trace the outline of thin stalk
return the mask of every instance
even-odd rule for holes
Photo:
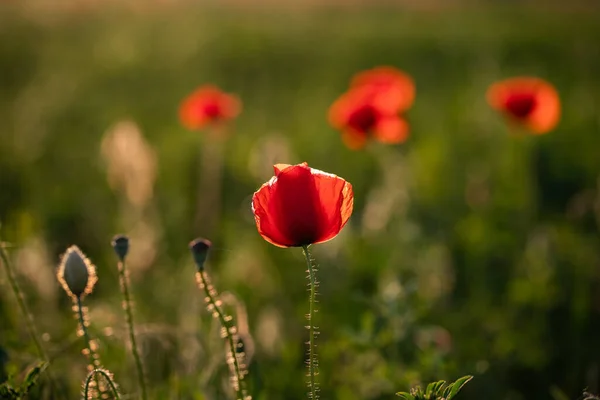
[[[197,194],[196,216],[194,222],[195,230],[199,231],[204,237],[209,237],[214,236],[215,230],[220,213],[221,206],[223,166],[224,162],[224,139],[222,136],[227,132],[221,132],[214,128],[202,143],[200,151],[200,160],[199,183]]]
[[[309,331],[308,353],[309,385],[310,389],[309,398],[312,400],[318,400],[318,386],[316,382],[317,371],[316,373],[317,358],[315,340],[315,335],[314,316],[316,312],[315,305],[315,300],[317,287],[316,272],[312,262],[310,253],[307,245],[302,247],[305,256],[310,289],[309,302],[309,313],[307,317],[309,323],[308,327]]]
[[[25,318],[26,327],[31,338],[41,359],[50,365],[49,359],[38,337],[37,330],[32,315],[29,310],[17,281],[7,253],[2,242],[0,242],[0,257],[5,267],[7,277],[20,309]],[[49,368],[47,372],[50,385],[57,390],[62,399],[63,395],[59,389],[52,373]]]
[[[138,377],[139,385],[142,392],[142,400],[147,400],[147,391],[145,383],[142,363],[139,355],[134,328],[133,316],[131,308],[131,304],[124,261],[119,261],[118,264],[119,276],[121,289],[124,300],[123,306],[126,316],[126,320],[129,332],[129,337],[131,342],[132,352],[135,361]]]
[[[236,400],[247,400],[249,397],[245,385],[244,376],[238,359],[234,337],[236,333],[235,327],[231,322],[232,318],[225,315],[221,307],[221,301],[216,299],[217,293],[211,284],[205,271],[198,271],[196,275],[200,288],[204,291],[209,310],[219,321],[225,334],[225,338],[228,344],[230,354],[233,364],[235,377],[237,384],[233,385],[236,392]]]
[[[101,369],[95,369],[90,372],[86,378],[84,385],[84,400],[89,400],[89,389],[92,378],[98,381],[98,375],[102,375],[108,383],[109,386],[114,396],[114,400],[120,400],[120,395],[115,383],[112,378],[110,373],[108,371]]]
[[[93,369],[100,369],[100,364],[91,340],[87,329],[85,317],[81,300],[81,298],[77,296],[74,302],[77,310],[77,314],[78,320],[82,334],[84,338],[86,349],[88,352],[88,356],[90,364]],[[100,383],[97,375],[94,373],[94,378],[97,392],[100,393],[101,392]]]

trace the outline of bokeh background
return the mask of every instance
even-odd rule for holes
[[[136,398],[135,368],[127,348],[115,257],[109,244],[113,233],[127,233],[131,239],[130,270],[139,338],[153,399],[229,399],[223,344],[202,303],[187,242],[200,235],[214,241],[209,269],[231,312],[240,320],[252,358],[249,380],[256,399],[306,399],[304,372],[307,300],[305,268],[301,250],[274,248],[257,234],[250,207],[251,194],[272,175],[272,163],[302,163],[345,177],[355,188],[355,211],[348,225],[334,241],[313,247],[320,269],[319,344],[322,399],[393,399],[395,392],[433,380],[475,375],[459,397],[463,399],[576,399],[585,390],[599,392],[600,379],[600,11],[597,2],[505,1],[289,2],[63,1],[4,1],[0,6],[0,219],[20,283],[69,399],[77,399],[86,364],[68,299],[53,275],[61,253],[71,244],[78,244],[97,266],[99,283],[86,301],[103,364],[114,373],[124,392]],[[353,73],[379,65],[393,65],[415,77],[417,100],[408,114],[412,137],[399,147],[372,144],[362,151],[349,151],[325,119],[328,107],[346,88]],[[485,103],[485,91],[493,81],[516,75],[535,75],[555,84],[564,105],[558,128],[544,136],[531,136],[512,128]],[[202,83],[213,83],[241,97],[244,109],[222,138],[182,129],[177,116],[180,101]],[[20,374],[37,359],[3,270],[0,274],[0,375]],[[43,388],[31,398],[50,398]]]

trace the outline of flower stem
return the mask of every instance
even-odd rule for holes
[[[309,313],[307,317],[309,323],[308,327],[309,331],[308,353],[309,385],[310,390],[309,397],[312,400],[318,400],[318,385],[316,381],[316,376],[318,373],[316,370],[318,363],[316,351],[314,317],[316,312],[315,305],[318,283],[316,279],[316,271],[308,246],[308,245],[302,247],[305,256],[310,289],[309,302]]]
[[[80,326],[80,330],[81,334],[84,338],[85,344],[90,365],[94,369],[100,369],[100,364],[99,359],[97,355],[92,341],[90,338],[87,328],[87,324],[81,300],[81,298],[77,296],[74,300],[78,321]],[[97,374],[94,374],[94,378],[97,392],[99,393],[101,392],[100,383]]]
[[[217,299],[217,291],[210,282],[208,275],[205,270],[201,270],[196,273],[197,283],[206,295],[205,299],[208,311],[212,313],[213,317],[219,320],[222,327],[222,335],[227,341],[230,353],[227,361],[230,366],[233,366],[232,371],[234,375],[232,380],[237,400],[250,400],[251,398],[247,393],[244,378],[245,372],[242,368],[238,359],[238,354],[236,350],[237,336],[237,330],[232,321],[232,317],[225,314],[221,306],[222,302]]]
[[[222,137],[224,133],[214,129],[203,142],[200,151],[200,159],[199,183],[197,194],[197,198],[196,213],[194,223],[195,230],[199,231],[204,237],[211,237],[215,234],[215,230],[221,210],[222,185],[222,181],[224,158],[224,141]]]
[[[24,316],[27,329],[30,336],[37,350],[39,357],[50,365],[49,359],[38,337],[36,326],[33,318],[24,299],[24,297],[16,279],[9,257],[2,242],[0,240],[0,257],[4,265],[7,277],[20,309]],[[52,373],[49,368],[47,371],[50,385],[57,390],[62,398],[62,394],[57,385]]]
[[[142,400],[147,400],[147,392],[145,383],[142,363],[139,354],[134,329],[133,316],[127,280],[127,276],[124,261],[118,261],[119,278],[122,294],[124,299],[123,306],[126,316],[126,320],[128,327],[132,350],[133,355],[136,365],[139,385],[142,392]]]
[[[86,400],[90,399],[89,389],[91,384],[91,380],[94,379],[98,382],[98,375],[102,375],[107,382],[114,396],[113,400],[120,400],[120,395],[115,382],[113,380],[111,375],[108,371],[101,369],[93,369],[88,375],[84,383],[84,395],[83,399]]]

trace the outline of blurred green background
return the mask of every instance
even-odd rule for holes
[[[61,253],[71,244],[78,244],[97,266],[99,282],[86,302],[103,364],[114,373],[124,392],[136,398],[136,374],[128,349],[115,258],[109,243],[114,233],[130,234],[132,248],[129,266],[140,340],[153,399],[229,399],[223,344],[202,303],[187,242],[202,235],[214,242],[209,268],[217,288],[236,296],[238,303],[227,301],[235,316],[249,321],[248,347],[254,350],[249,375],[254,399],[306,399],[304,361],[308,304],[304,263],[300,249],[279,249],[262,240],[256,231],[250,207],[251,194],[272,175],[271,164],[308,162],[310,166],[345,177],[355,188],[355,213],[336,240],[313,247],[320,266],[319,340],[322,399],[393,399],[394,393],[418,383],[476,375],[459,396],[463,399],[577,399],[584,389],[600,391],[600,11],[597,2],[558,4],[547,2],[411,2],[383,5],[354,2],[292,4],[162,2],[2,2],[0,14],[0,222],[20,281],[58,375],[73,400],[78,396],[86,365],[68,299],[53,275]],[[401,146],[371,145],[363,151],[348,151],[326,120],[327,108],[346,88],[353,73],[379,65],[394,65],[415,77],[418,98],[408,114],[412,136]],[[536,137],[513,131],[485,102],[485,90],[494,81],[516,75],[536,75],[555,84],[563,102],[562,121],[552,133]],[[206,132],[187,132],[177,120],[179,102],[198,85],[211,82],[241,97],[244,109],[224,140],[210,140]],[[23,372],[37,358],[3,270],[0,274],[0,325],[1,375]],[[43,389],[32,398],[50,398]]]

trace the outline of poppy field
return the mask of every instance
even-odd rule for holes
[[[600,394],[600,45],[600,8],[593,2],[440,2],[372,3],[310,2],[295,4],[173,1],[67,2],[5,2],[0,5],[0,283],[0,399],[41,399],[337,400],[429,399],[543,400],[594,399]]]

